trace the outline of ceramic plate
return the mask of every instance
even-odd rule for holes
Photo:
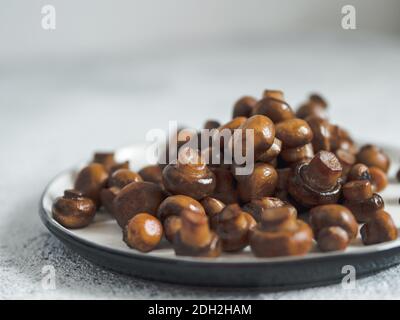
[[[84,229],[68,230],[51,218],[51,207],[54,199],[63,194],[64,190],[72,187],[75,175],[81,166],[61,173],[52,180],[46,188],[40,201],[40,217],[47,228],[58,238],[84,257],[97,264],[120,272],[144,278],[182,284],[206,286],[253,287],[266,287],[283,289],[313,286],[338,282],[344,277],[343,267],[347,265],[354,266],[358,278],[389,267],[400,262],[400,240],[369,246],[363,246],[359,238],[352,242],[350,246],[343,252],[320,253],[315,248],[304,257],[255,258],[247,248],[240,254],[225,254],[217,258],[196,258],[175,256],[174,252],[166,242],[161,244],[160,248],[150,253],[144,253],[128,248],[122,240],[122,231],[107,212],[99,212],[91,225]],[[390,173],[390,186],[381,194],[385,201],[385,209],[391,213],[397,226],[400,227],[400,208],[398,204],[400,193],[400,184],[394,180],[395,171],[399,166],[398,161],[393,161]],[[135,166],[131,169],[137,170],[145,165],[145,145],[135,145],[117,150],[116,157],[118,161],[129,160]],[[397,160],[400,152],[394,148],[385,148],[392,160]]]

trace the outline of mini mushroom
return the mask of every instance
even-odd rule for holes
[[[84,197],[83,193],[77,190],[70,189],[65,191],[63,197],[58,197],[55,201],[52,207],[52,212],[53,218],[63,226],[70,229],[81,228],[85,227],[90,224],[94,217],[96,212],[96,207],[94,203],[90,198]]]
[[[308,163],[301,163],[294,168],[288,182],[288,191],[295,201],[307,208],[310,208],[319,205],[337,203],[340,197],[342,168],[340,162],[333,153],[325,151],[321,151]]]
[[[252,173],[248,175],[243,175],[238,182],[238,188],[239,196],[242,202],[246,203],[254,199],[273,195],[278,181],[278,176],[276,171],[271,165],[263,163],[257,163],[254,165],[254,169]]]
[[[92,163],[98,163],[103,165],[107,172],[111,174],[115,171],[119,169],[129,169],[129,161],[126,161],[119,163],[115,160],[115,156],[114,152],[96,152],[93,158]]]
[[[371,181],[371,176],[369,170],[369,169],[366,165],[359,163],[357,163],[353,165],[348,174],[347,180],[348,182],[356,180],[367,180]]]
[[[211,170],[214,174],[216,179],[216,185],[211,197],[218,199],[226,204],[238,203],[238,194],[236,186],[236,181],[232,173],[229,169],[218,167],[214,168],[211,168]]]
[[[261,222],[255,227],[250,230],[250,244],[252,252],[258,257],[271,257],[284,256],[303,255],[309,252],[312,246],[313,233],[310,227],[304,222],[296,219],[292,212],[292,208],[284,206],[283,207],[273,208],[264,211],[261,218]]]
[[[200,215],[190,210],[184,210],[181,214],[181,227],[174,237],[173,245],[176,255],[202,257],[216,257],[220,255],[222,249],[221,242],[216,233],[210,230],[207,215]]]
[[[189,148],[187,149],[182,149],[179,154],[180,154],[177,163],[171,163],[164,168],[163,173],[163,183],[166,190],[172,194],[178,195],[179,194],[188,196],[198,200],[211,195],[215,189],[216,183],[216,179],[214,174],[207,166],[201,158],[198,152]]]
[[[313,138],[313,133],[310,127],[307,122],[301,119],[295,118],[281,122],[276,125],[276,137],[282,141],[282,149],[288,149],[303,146],[311,142]]]
[[[126,244],[130,247],[138,250],[142,252],[148,252],[154,250],[161,240],[163,233],[163,229],[161,224],[159,220],[152,215],[147,213],[139,213],[132,218],[131,218],[127,224],[124,229],[123,235],[123,239]]]
[[[240,117],[246,117],[246,118],[251,116],[253,109],[257,102],[258,101],[254,98],[249,96],[245,96],[241,98],[235,103],[233,110],[233,118]]]
[[[263,98],[273,98],[279,100],[284,101],[284,95],[283,91],[279,90],[277,90],[265,89],[263,93]]]
[[[390,214],[383,210],[379,210],[367,223],[363,225],[360,231],[363,243],[366,245],[370,245],[384,242],[391,241],[397,239],[398,235],[398,230],[391,217]]]
[[[229,252],[237,251],[241,250],[248,245],[249,230],[255,226],[256,222],[250,214],[242,210],[238,204],[232,204],[225,207],[220,213],[213,216],[211,225],[213,225],[217,234],[221,241],[223,250]]]
[[[384,171],[377,167],[370,167],[369,170],[371,178],[372,187],[375,192],[380,192],[384,190],[387,187],[388,183],[388,179],[386,174]]]
[[[260,156],[257,161],[266,163],[270,163],[277,158],[280,153],[282,149],[282,143],[279,139],[275,138],[271,147]]]
[[[322,252],[337,251],[341,251],[346,249],[350,241],[348,234],[343,228],[336,226],[327,227],[322,229],[319,233],[317,237],[317,241],[318,247]]]
[[[82,169],[78,174],[74,185],[74,189],[79,190],[84,196],[89,198],[93,200],[97,207],[100,207],[101,204],[100,199],[100,192],[102,188],[104,188],[107,182],[109,175],[107,171],[103,165],[98,163],[92,163]]]
[[[162,185],[162,170],[160,166],[158,165],[150,165],[144,167],[138,172],[144,181],[155,183],[161,185]]]
[[[275,136],[275,127],[272,121],[268,117],[261,115],[254,115],[246,120],[238,129],[241,130],[240,134],[234,134],[230,140],[229,145],[230,150],[231,154],[238,152],[246,157],[248,156],[248,148],[253,147],[252,151],[253,151],[254,160],[256,160],[272,146],[274,142]],[[249,140],[249,133],[251,134],[251,138]]]
[[[317,116],[310,116],[305,119],[308,124],[313,132],[313,136],[312,143],[315,154],[321,150],[330,151],[331,147],[330,142],[331,137],[330,136],[330,129],[329,131],[330,126],[328,121]]]
[[[351,211],[347,208],[341,205],[335,204],[330,204],[328,205],[323,205],[315,207],[310,210],[310,217],[309,219],[311,227],[318,240],[319,233],[324,229],[330,227],[339,227],[346,231],[349,240],[355,239],[357,235],[358,231],[358,225],[356,220]]]
[[[184,210],[190,210],[197,214],[202,215],[206,215],[203,206],[196,200],[190,197],[182,195],[174,195],[168,197],[162,202],[158,208],[157,212],[157,216],[160,221],[164,222],[167,217],[174,215],[179,217]]]
[[[364,145],[360,150],[357,155],[357,161],[364,164],[369,167],[377,167],[387,173],[388,170],[390,165],[390,160],[388,156],[381,149],[374,145],[368,144],[369,145]]]
[[[262,221],[261,220],[261,216],[263,212],[264,211],[268,209],[281,207],[285,205],[286,203],[280,199],[279,198],[271,197],[262,197],[260,198],[252,199],[252,200],[244,205],[243,208],[244,211],[247,212],[252,215],[252,217],[258,222]]]

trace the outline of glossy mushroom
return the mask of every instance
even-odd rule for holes
[[[349,208],[356,218],[359,223],[368,222],[376,213],[378,211],[384,208],[384,202],[381,196],[373,192],[371,183],[367,180],[355,180],[345,184],[343,187],[343,194],[345,199],[343,205]]]
[[[165,193],[159,185],[149,182],[132,182],[121,189],[113,201],[114,215],[119,225],[124,228],[130,219],[137,214],[143,212],[148,213],[155,216],[158,208],[161,203],[166,197]]]
[[[196,200],[190,197],[182,195],[174,195],[168,197],[162,202],[158,208],[157,212],[157,216],[160,221],[163,222],[170,216],[174,215],[175,216],[180,216],[183,210],[189,210],[197,214],[202,215],[206,215],[203,206]]]
[[[238,204],[232,204],[225,207],[220,213],[213,216],[211,225],[215,226],[215,230],[221,241],[223,250],[230,252],[241,250],[248,245],[249,230],[256,225],[256,221],[246,212],[242,210]]]
[[[162,185],[162,170],[160,166],[158,165],[150,165],[144,167],[138,172],[144,181],[155,183],[161,185]]]
[[[107,188],[103,188],[100,192],[100,198],[101,202],[109,213],[113,214],[114,209],[113,206],[113,201],[116,196],[121,189],[127,185],[132,182],[138,182],[143,181],[139,174],[128,169],[119,169],[114,172],[108,179]]]
[[[388,156],[383,152],[383,150],[374,145],[368,144],[369,145],[364,145],[360,150],[357,155],[357,162],[362,163],[369,167],[376,167],[382,170],[383,170],[386,174],[388,170],[390,165],[390,160]]]
[[[310,227],[304,222],[296,219],[289,208],[284,206],[276,208],[269,209],[263,212],[260,223],[250,231],[250,244],[252,252],[258,257],[271,257],[284,256],[303,255],[309,252],[312,246],[313,233]]]
[[[173,242],[173,245],[176,255],[202,257],[216,257],[220,255],[222,248],[220,240],[216,233],[210,230],[207,215],[200,215],[190,210],[184,210],[181,214],[181,227],[177,233]]]
[[[172,163],[166,166],[163,171],[163,184],[166,190],[172,194],[179,195],[185,195],[193,198],[197,200],[210,196],[214,191],[216,186],[216,179],[214,174],[207,166],[196,151],[189,149],[183,149],[180,153],[177,163]]]
[[[364,225],[362,227],[360,231],[363,243],[366,245],[370,245],[384,242],[391,241],[397,239],[398,235],[398,230],[391,217],[387,212],[383,210],[379,210],[373,217],[373,218]]]
[[[52,207],[52,215],[55,220],[63,226],[70,229],[81,228],[85,227],[90,224],[94,217],[96,212],[96,207],[94,203],[90,198],[84,197],[83,193],[82,193],[77,190],[66,190],[63,196],[56,199]]]
[[[340,180],[342,173],[342,168],[340,162],[333,153],[325,151],[321,151],[308,163],[301,163],[294,168],[288,182],[288,191],[295,201],[307,208],[310,208],[318,205],[338,203],[337,202],[340,196],[341,186]]]
[[[152,215],[145,213],[139,213],[132,218],[131,218],[127,224],[124,229],[123,235],[123,239],[126,244],[130,247],[134,249],[138,250],[142,252],[148,252],[154,250],[160,242],[163,234],[163,229],[161,224],[159,220]]]
[[[78,174],[73,188],[82,192],[83,196],[87,197],[93,200],[97,207],[100,207],[101,204],[100,199],[100,193],[101,189],[105,187],[108,179],[109,175],[107,171],[103,165],[98,163],[92,163],[82,169]]]

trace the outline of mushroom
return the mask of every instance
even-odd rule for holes
[[[398,230],[391,217],[390,214],[383,210],[379,210],[366,224],[364,224],[360,230],[362,240],[365,245],[370,245],[390,241],[397,239],[398,235]]]
[[[101,202],[109,213],[113,214],[114,209],[113,206],[113,201],[116,196],[121,189],[125,186],[132,182],[138,182],[143,181],[139,174],[128,169],[119,169],[114,172],[108,179],[107,188],[103,188],[100,192],[100,198]]]
[[[166,218],[173,215],[176,216],[180,216],[183,210],[190,210],[197,214],[202,215],[206,215],[203,206],[196,200],[190,197],[182,195],[174,195],[168,197],[162,202],[158,208],[157,212],[157,216],[160,221],[164,222]]]
[[[190,210],[184,210],[181,214],[181,227],[174,237],[173,245],[176,255],[202,257],[216,257],[220,255],[222,248],[220,240],[216,233],[210,230],[207,215],[200,215]]]
[[[287,149],[299,147],[303,146],[311,142],[313,138],[313,133],[310,127],[307,122],[301,119],[295,118],[281,122],[276,125],[276,137],[282,141],[282,148]]]
[[[309,252],[312,246],[312,242],[313,234],[311,228],[304,222],[296,219],[292,212],[292,207],[284,206],[283,207],[273,208],[264,211],[261,217],[261,222],[255,227],[250,230],[250,244],[252,252],[258,257],[273,257],[282,256],[303,255]]]
[[[158,165],[151,165],[144,167],[138,172],[144,181],[155,183],[161,185],[162,185],[162,170],[160,166]]]
[[[390,165],[390,160],[388,156],[381,149],[374,145],[368,144],[363,146],[360,150],[357,155],[357,162],[362,163],[369,167],[376,167],[382,170],[386,173],[387,173]]]
[[[130,247],[138,250],[142,252],[148,252],[153,250],[160,242],[162,237],[163,231],[162,226],[159,220],[152,215],[147,213],[139,213],[132,218],[131,218],[127,224],[124,229],[123,235],[123,239],[126,244]]]
[[[321,150],[330,151],[331,146],[330,145],[330,129],[329,131],[330,126],[328,121],[317,116],[310,116],[305,119],[308,124],[313,132],[313,136],[312,143],[315,154]]]
[[[257,222],[261,222],[261,218],[262,212],[268,209],[280,207],[284,206],[286,203],[280,199],[279,198],[271,197],[260,197],[262,198],[253,199],[249,202],[243,206],[243,210],[248,213],[252,215],[252,216]]]
[[[74,185],[74,189],[78,190],[82,193],[84,197],[87,197],[93,200],[97,207],[100,207],[101,204],[100,199],[100,192],[102,188],[104,188],[107,182],[109,175],[107,171],[103,165],[98,163],[92,163],[82,169],[78,174]]]
[[[340,162],[333,153],[325,151],[321,151],[308,163],[301,163],[295,167],[288,181],[288,191],[295,201],[307,208],[310,208],[319,205],[336,203],[339,200],[341,188],[340,178],[342,174],[342,168]]]
[[[197,151],[187,148],[185,148],[180,151],[177,163],[171,163],[164,168],[163,173],[163,183],[166,190],[172,194],[179,195],[185,195],[193,198],[197,200],[210,196],[214,191],[216,184],[216,179],[214,174],[207,166],[201,158]]]
[[[165,199],[166,195],[165,193],[159,185],[149,182],[132,182],[121,189],[113,201],[114,215],[119,225],[120,225],[123,229],[130,219],[137,214],[143,212],[148,213],[155,216],[160,203]]]
[[[252,113],[252,111],[257,102],[258,101],[254,98],[249,96],[245,96],[241,98],[235,103],[233,110],[233,118],[240,117],[250,117]]]
[[[272,122],[276,124],[286,120],[293,119],[294,117],[294,113],[290,106],[284,101],[271,97],[266,97],[258,101],[253,110],[253,115],[263,115],[267,117],[272,120]]]
[[[238,182],[238,188],[239,196],[242,202],[246,203],[254,199],[273,195],[278,181],[278,176],[276,171],[271,165],[263,163],[257,163],[254,165],[254,169],[252,173],[248,175],[243,175]]]
[[[228,169],[220,167],[211,168],[211,170],[214,174],[216,179],[216,185],[211,197],[215,198],[221,201],[226,204],[238,203],[238,194],[236,186],[236,181],[231,171]]]
[[[242,210],[238,204],[232,204],[225,207],[220,213],[213,216],[211,225],[213,225],[215,230],[221,241],[223,250],[229,252],[241,250],[248,245],[249,230],[255,226],[256,222],[250,214]]]

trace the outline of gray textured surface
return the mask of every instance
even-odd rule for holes
[[[194,51],[167,52],[137,57],[95,58],[84,58],[80,61],[50,61],[35,63],[27,61],[16,64],[0,64],[0,141],[2,177],[0,183],[0,298],[11,298],[237,298],[294,299],[389,298],[400,297],[400,266],[359,281],[355,290],[344,290],[338,285],[302,290],[270,293],[264,290],[230,290],[184,287],[141,280],[117,274],[92,265],[64,246],[42,226],[37,214],[39,198],[44,186],[56,173],[89,156],[95,149],[110,149],[144,139],[146,128],[167,127],[167,120],[174,119],[199,127],[207,117],[214,117],[224,121],[229,118],[233,101],[242,94],[259,95],[265,87],[283,88],[287,93],[288,100],[296,106],[310,90],[318,90],[327,95],[332,105],[334,121],[352,129],[356,136],[398,145],[398,95],[400,67],[400,39],[367,38],[350,36],[337,44],[334,38],[321,41],[281,43],[272,41],[266,46],[250,46],[246,44],[228,44],[223,48],[206,49],[200,46]],[[53,265],[56,270],[56,290],[46,291],[41,288],[41,270],[44,265]]]

